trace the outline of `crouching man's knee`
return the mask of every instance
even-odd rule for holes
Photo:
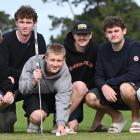
[[[99,101],[94,93],[88,93],[85,98],[85,101],[88,106],[95,108],[98,106]]]
[[[41,119],[44,120],[46,118],[47,114],[42,110],[36,110],[32,112],[30,116],[30,121],[35,124],[38,125],[40,125],[41,121]]]
[[[136,85],[134,85],[130,83],[124,83],[120,85],[120,93],[123,98],[131,98],[135,96],[136,96],[136,91],[134,87]]]

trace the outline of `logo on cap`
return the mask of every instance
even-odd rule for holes
[[[78,29],[87,29],[87,25],[85,24],[78,24]]]

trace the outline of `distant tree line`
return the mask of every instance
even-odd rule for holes
[[[124,20],[127,25],[127,27],[128,31],[127,36],[133,39],[136,39],[139,43],[140,41],[140,8],[136,2],[133,1],[135,0],[41,0],[44,2],[54,2],[54,1],[60,6],[64,3],[68,2],[72,4],[73,7],[78,8],[78,5],[82,3],[85,5],[85,6],[81,15],[75,15],[73,20],[67,17],[58,18],[53,16],[54,15],[49,15],[49,17],[52,22],[52,30],[54,30],[58,28],[59,27],[61,27],[61,32],[57,37],[51,36],[51,42],[63,42],[64,38],[68,31],[70,31],[72,27],[74,20],[87,20],[91,25],[92,26],[95,40],[99,43],[103,42],[105,39],[104,34],[102,28],[102,24],[105,17],[110,16],[120,16]]]
[[[73,9],[78,8],[79,3],[84,5],[83,12],[79,15],[75,14],[73,19],[71,19],[67,17],[63,17],[59,18],[52,15],[49,15],[49,17],[52,22],[52,26],[50,30],[54,30],[59,28],[60,26],[61,28],[61,33],[55,37],[53,36],[50,37],[50,41],[53,43],[54,42],[58,42],[63,43],[64,38],[69,31],[71,30],[74,20],[87,20],[91,25],[93,29],[93,31],[94,39],[99,43],[103,42],[105,39],[104,34],[102,29],[102,25],[104,18],[111,15],[115,16],[117,15],[123,18],[127,26],[128,31],[127,36],[140,42],[140,8],[137,3],[132,0],[41,0],[44,2],[55,2],[59,5],[57,6],[61,6],[65,3],[68,3],[72,5]],[[3,11],[0,11],[0,29],[3,33],[11,29],[15,28],[14,19],[11,19],[10,16]]]

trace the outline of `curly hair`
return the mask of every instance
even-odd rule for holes
[[[35,10],[35,8],[34,10],[31,6],[27,5],[24,5],[22,6],[16,11],[14,16],[16,21],[20,18],[21,19],[25,18],[29,19],[33,19],[34,22],[37,22],[38,15],[37,14]]]
[[[124,22],[120,17],[116,16],[110,16],[106,18],[105,19],[103,25],[103,30],[105,31],[108,29],[106,28],[111,28],[116,26],[122,28],[122,29],[126,28],[126,26]]]

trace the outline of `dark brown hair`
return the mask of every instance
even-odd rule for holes
[[[25,18],[29,19],[33,19],[34,22],[37,22],[37,19],[38,17],[36,12],[35,9],[34,10],[31,6],[27,5],[23,5],[25,6],[21,6],[16,12],[14,16],[15,16],[15,18],[16,22],[19,18],[21,19]]]
[[[122,28],[122,31],[125,27],[126,29],[126,26],[124,22],[120,17],[116,16],[110,16],[106,18],[105,19],[103,25],[103,30],[105,31],[108,29],[106,28],[111,28],[116,26]]]

